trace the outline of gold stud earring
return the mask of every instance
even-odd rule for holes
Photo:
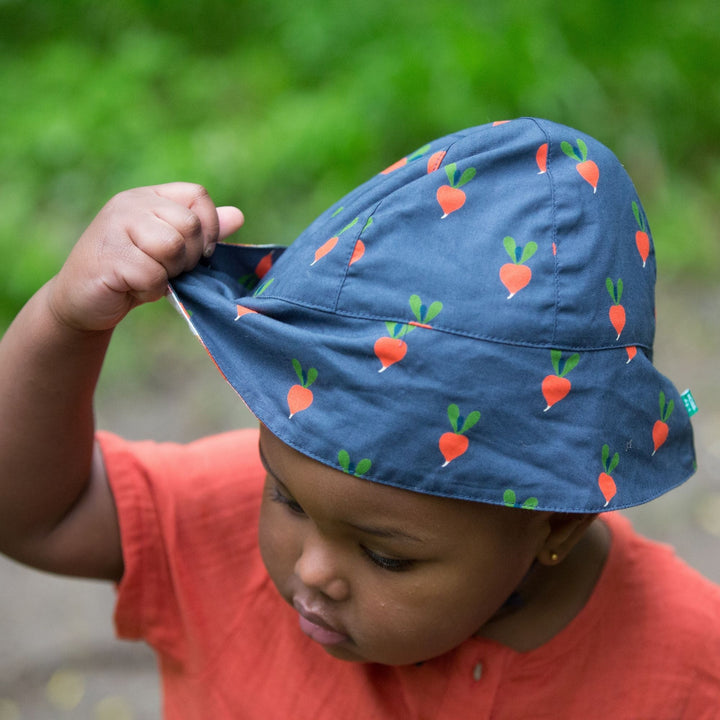
[[[559,557],[558,553],[554,551],[550,553],[550,560],[552,563],[556,563],[558,561]]]

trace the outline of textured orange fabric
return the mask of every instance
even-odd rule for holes
[[[450,653],[418,666],[397,667],[348,663],[334,659],[299,631],[296,612],[281,600],[265,573],[257,546],[256,527],[263,472],[257,454],[257,431],[227,433],[186,445],[126,442],[110,434],[99,434],[119,513],[126,570],[118,589],[116,624],[119,637],[146,640],[158,653],[164,693],[165,717],[170,720],[245,718],[309,720],[491,718],[495,720],[529,718],[696,720],[720,718],[720,589],[676,558],[671,549],[637,536],[625,518],[612,514],[605,516],[613,537],[610,555],[594,593],[580,614],[545,646],[523,654],[487,640],[470,639]]]

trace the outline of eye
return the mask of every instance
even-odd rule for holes
[[[279,488],[276,485],[272,490],[272,495],[271,497],[272,501],[284,505],[292,513],[296,515],[305,516],[304,510],[303,509],[298,502],[291,497],[281,492]]]
[[[379,554],[362,545],[362,549],[370,561],[375,565],[385,570],[393,572],[402,572],[410,569],[414,564],[414,560],[406,559],[394,558]]]

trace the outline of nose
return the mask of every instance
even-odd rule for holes
[[[319,592],[335,601],[341,601],[348,598],[350,590],[350,585],[342,569],[342,562],[339,553],[325,540],[315,532],[310,532],[305,538],[300,555],[295,563],[294,572],[305,587]]]

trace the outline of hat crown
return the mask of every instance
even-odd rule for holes
[[[294,269],[268,290],[270,296],[350,316],[430,326],[435,329],[493,341],[541,347],[585,350],[634,345],[651,350],[654,334],[654,254],[646,218],[631,180],[613,153],[601,143],[573,129],[548,121],[525,118],[505,123],[476,127],[436,140],[365,183],[319,217],[278,260],[277,270],[290,263]]]

